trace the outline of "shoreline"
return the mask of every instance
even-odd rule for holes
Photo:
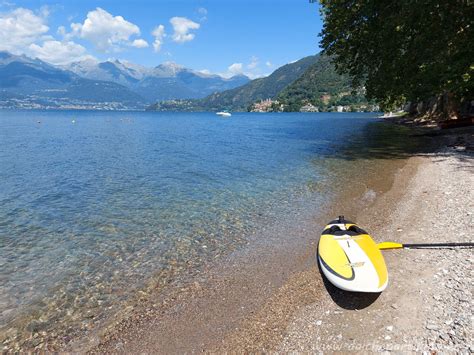
[[[210,272],[210,285],[205,282],[193,284],[190,294],[182,295],[173,300],[175,304],[160,314],[149,310],[147,315],[139,314],[103,335],[99,344],[88,349],[90,353],[138,351],[168,353],[202,351],[268,351],[367,350],[393,349],[408,350],[426,350],[435,348],[425,341],[433,331],[425,327],[441,329],[440,325],[426,324],[428,313],[418,312],[414,305],[422,306],[423,292],[413,280],[410,284],[403,284],[404,274],[409,274],[412,268],[416,268],[411,258],[416,252],[425,257],[433,252],[407,250],[384,252],[391,277],[388,289],[377,299],[373,300],[363,296],[350,299],[334,290],[329,293],[317,269],[313,254],[317,247],[318,232],[307,230],[305,226],[295,233],[313,234],[301,247],[258,260],[265,268],[259,277],[251,276],[254,281],[267,277],[268,285],[254,283],[246,275],[253,270],[251,266],[237,272],[230,267],[219,275]],[[367,208],[356,212],[356,202],[365,197],[359,190],[354,197],[353,215],[358,223],[369,230],[376,241],[387,240],[401,241],[399,235],[408,224],[402,210],[409,208],[416,214],[416,205],[420,203],[416,191],[426,188],[420,174],[430,177],[438,164],[465,164],[471,157],[458,160],[459,149],[446,148],[444,153],[423,154],[403,161],[389,174],[393,179],[388,189],[377,196]],[[285,254],[290,256],[292,267],[279,276],[271,273],[283,270],[270,263]],[[393,329],[402,330],[405,326],[417,332],[417,343],[411,344]],[[360,331],[369,328],[384,335],[374,343],[364,343],[365,335]],[[432,280],[426,269],[418,270],[420,283],[424,284]],[[459,141],[459,134],[455,132],[442,142],[448,146]],[[411,318],[404,317],[407,307],[417,314],[416,325],[411,324]],[[434,241],[426,236],[421,241],[415,233],[403,241],[429,242]],[[352,335],[347,338],[341,334],[341,324],[344,330],[355,329]],[[250,290],[259,290],[259,295],[252,294],[255,302],[247,298]],[[336,204],[327,211],[328,216],[341,207]],[[428,259],[426,263],[432,268],[437,265]],[[391,216],[396,210],[400,218],[396,220]],[[466,133],[463,139],[469,140],[473,133]],[[465,197],[472,199],[472,195],[463,191]],[[441,163],[436,161],[438,155],[444,159]],[[361,327],[363,317],[368,324]],[[384,316],[374,316],[388,310]],[[472,169],[468,172],[462,171],[472,177]],[[469,255],[469,250],[463,250],[464,255]],[[409,286],[414,289],[409,292],[405,289]],[[320,216],[317,220],[324,220],[325,216]],[[393,340],[399,340],[400,344],[394,344]],[[382,235],[394,236],[383,239]],[[387,179],[382,173],[381,180]],[[411,203],[407,198],[411,193]],[[431,292],[436,292],[432,285]],[[472,214],[470,227],[472,231]]]
[[[338,298],[343,292],[335,290],[336,297],[326,296],[321,305],[312,305],[298,312],[288,330],[277,351],[384,351],[411,352],[416,351],[473,352],[472,307],[473,266],[474,260],[472,249],[415,249],[384,251],[390,277],[388,288],[379,297],[368,304],[346,303],[339,303]],[[464,150],[447,148],[432,155],[411,158],[403,169],[414,170],[414,175],[407,181],[401,171],[398,175],[393,188],[370,209],[358,215],[358,221],[369,229],[377,241],[386,240],[421,243],[448,241],[472,241],[474,198],[472,187],[474,183],[473,154],[460,154]],[[469,144],[473,142],[472,132]],[[377,221],[372,217],[377,213]]]
[[[267,255],[255,253],[234,253],[218,266],[202,272],[202,279],[192,284],[187,288],[164,301],[165,307],[144,307],[125,320],[101,333],[99,343],[88,348],[90,353],[143,351],[168,353],[202,351],[222,351],[235,350],[248,351],[273,350],[277,349],[297,309],[324,298],[325,287],[315,276],[320,274],[315,268],[315,254],[320,226],[342,209],[347,217],[357,215],[357,220],[363,227],[358,212],[361,201],[368,205],[376,204],[391,188],[400,169],[406,174],[406,159],[379,159],[375,165],[384,173],[364,179],[365,183],[352,191],[345,191],[344,199],[340,199],[321,215],[314,216],[309,225],[297,227],[292,233],[299,239],[298,243],[283,245]],[[80,350],[75,346],[68,350]],[[374,227],[370,226],[369,231],[374,231]],[[412,175],[416,169],[411,169]]]
[[[376,136],[366,150],[356,151],[351,144],[337,155],[320,156],[313,164],[334,164],[333,158],[340,163],[336,164],[339,177],[341,171],[360,171],[355,180],[352,175],[338,180],[337,194],[325,189],[332,185],[308,182],[308,188],[317,193],[324,192],[333,197],[328,205],[322,207],[305,203],[306,211],[300,215],[301,209],[297,202],[292,203],[294,219],[274,229],[266,227],[248,240],[247,244],[190,275],[188,282],[169,286],[170,292],[163,294],[151,285],[138,292],[134,300],[123,307],[119,314],[100,326],[89,330],[82,337],[61,338],[62,344],[58,347],[48,341],[42,342],[36,336],[32,339],[40,341],[34,350],[101,353],[106,352],[153,352],[168,353],[206,351],[264,351],[284,349],[285,344],[295,344],[290,336],[300,310],[312,307],[327,310],[337,299],[331,300],[335,293],[327,289],[317,270],[315,256],[321,225],[340,214],[356,221],[371,232],[376,241],[381,241],[376,234],[385,227],[392,211],[403,199],[403,192],[417,174],[418,165],[433,156],[433,131],[416,129],[398,137],[427,136],[422,146],[410,142],[401,146],[387,142],[382,150]],[[443,144],[452,146],[462,152],[462,144],[469,142],[468,148],[472,150],[472,133],[453,132],[450,136],[442,135]],[[388,214],[374,220],[373,216],[384,212]],[[343,306],[348,304],[347,300],[338,296]],[[306,326],[297,333],[304,334]],[[388,132],[398,132],[388,127]],[[371,138],[370,130],[365,134]],[[305,338],[311,339],[310,333]]]
[[[247,293],[257,296],[252,301],[256,310],[276,290],[282,285],[290,273],[302,267],[301,261],[293,260],[295,255],[303,254],[311,246],[306,242],[315,237],[311,230],[319,229],[320,222],[314,222],[315,212],[320,210],[321,202],[332,201],[334,194],[334,179],[320,179],[319,170],[329,169],[339,175],[344,162],[358,167],[358,159],[367,155],[365,140],[359,138],[367,135],[367,131],[361,131],[358,135],[340,148],[330,149],[324,154],[308,154],[304,164],[306,178],[300,180],[294,194],[281,194],[281,199],[275,199],[273,209],[266,219],[256,212],[254,228],[245,229],[244,239],[235,253],[231,247],[235,241],[240,241],[237,234],[226,244],[228,252],[220,254],[218,259],[212,259],[211,264],[228,264],[227,269],[230,281],[220,278],[221,283],[214,282],[216,292],[226,292],[229,284],[238,290],[247,282],[249,291],[236,299],[236,316],[221,320],[221,325],[228,333],[230,325],[229,319],[236,324],[250,313],[249,300],[242,301],[238,298],[249,298]],[[196,298],[208,289],[212,299],[212,288],[205,282],[214,275],[206,266],[194,268],[196,258],[183,259],[189,267],[174,266],[154,274],[149,278],[143,278],[145,285],[135,290],[133,282],[128,285],[114,278],[115,287],[123,298],[117,302],[108,302],[100,294],[107,295],[108,289],[103,292],[93,286],[78,290],[91,296],[85,297],[78,293],[56,292],[36,309],[49,307],[42,313],[25,310],[13,325],[9,324],[2,336],[3,348],[11,351],[23,349],[85,351],[102,340],[102,334],[113,328],[120,333],[121,318],[130,318],[132,323],[145,319],[150,308],[151,318],[160,318],[163,312],[170,314],[181,306],[181,301]],[[369,131],[373,134],[386,136],[388,132],[399,131],[380,127]],[[232,308],[228,303],[221,306],[222,314]],[[218,276],[226,269],[218,266],[213,270]],[[249,281],[257,269],[261,275],[253,281]],[[76,301],[88,300],[86,306],[82,308]],[[355,156],[347,157],[347,151],[357,151]],[[186,272],[186,280],[174,270]],[[278,274],[272,271],[273,265],[279,265]],[[355,187],[366,191],[365,183]],[[74,304],[69,305],[69,297],[72,293]],[[297,243],[301,249],[288,249]],[[256,202],[255,207],[264,203],[266,199]],[[299,226],[301,220],[311,227]],[[277,226],[276,230],[269,230],[272,224]],[[278,230],[278,226],[287,227],[284,231]],[[340,181],[347,185],[346,176]],[[240,311],[239,301],[245,310]],[[245,270],[241,264],[249,264]],[[208,337],[214,334],[211,328]],[[227,258],[228,253],[233,253],[231,257]],[[248,247],[243,246],[249,240]],[[396,137],[395,141],[403,141]],[[326,216],[321,222],[326,222]]]

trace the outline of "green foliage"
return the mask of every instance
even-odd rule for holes
[[[311,65],[303,75],[279,93],[277,99],[285,105],[285,110],[290,111],[297,111],[308,102],[322,110],[327,110],[332,106],[343,105],[341,106],[362,105],[368,105],[364,95],[361,91],[353,92],[351,85],[351,81],[348,75],[341,75],[337,73],[331,59],[325,55],[319,55],[315,63]]]
[[[320,0],[324,22],[321,44],[327,54],[333,56],[338,73],[350,74],[353,87],[366,86],[368,98],[375,99],[388,109],[405,101],[417,102],[449,92],[459,99],[472,99],[474,90],[474,2],[469,0],[335,0]]]

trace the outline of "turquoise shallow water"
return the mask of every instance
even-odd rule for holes
[[[9,342],[56,329],[87,329],[93,315],[94,320],[105,318],[152,278],[164,285],[237,248],[265,224],[288,223],[295,200],[308,200],[312,206],[319,206],[332,197],[341,173],[340,162],[366,158],[386,143],[385,138],[394,134],[394,128],[374,119],[375,115],[358,113],[272,114],[237,113],[227,120],[210,113],[78,112],[74,111],[0,111],[0,329]]]

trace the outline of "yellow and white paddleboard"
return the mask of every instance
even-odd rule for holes
[[[361,292],[381,292],[386,288],[388,281],[388,274],[384,259],[377,245],[369,235],[355,224],[346,220],[341,215],[338,220],[331,221],[325,228],[321,236],[318,247],[318,260],[322,271],[328,280],[335,286],[346,291]]]

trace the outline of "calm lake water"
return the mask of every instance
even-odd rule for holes
[[[406,133],[404,129],[376,121],[375,114],[350,113],[280,114],[239,113],[226,120],[210,113],[79,112],[74,111],[0,111],[0,332],[9,345],[38,333],[87,330],[96,319],[104,319],[153,279],[156,285],[165,285],[191,273],[205,262],[215,260],[240,246],[262,226],[288,222],[297,207],[292,201],[306,201],[316,207],[329,200],[348,172],[341,168],[345,162],[366,160],[380,148],[385,146],[389,136],[399,144]]]

